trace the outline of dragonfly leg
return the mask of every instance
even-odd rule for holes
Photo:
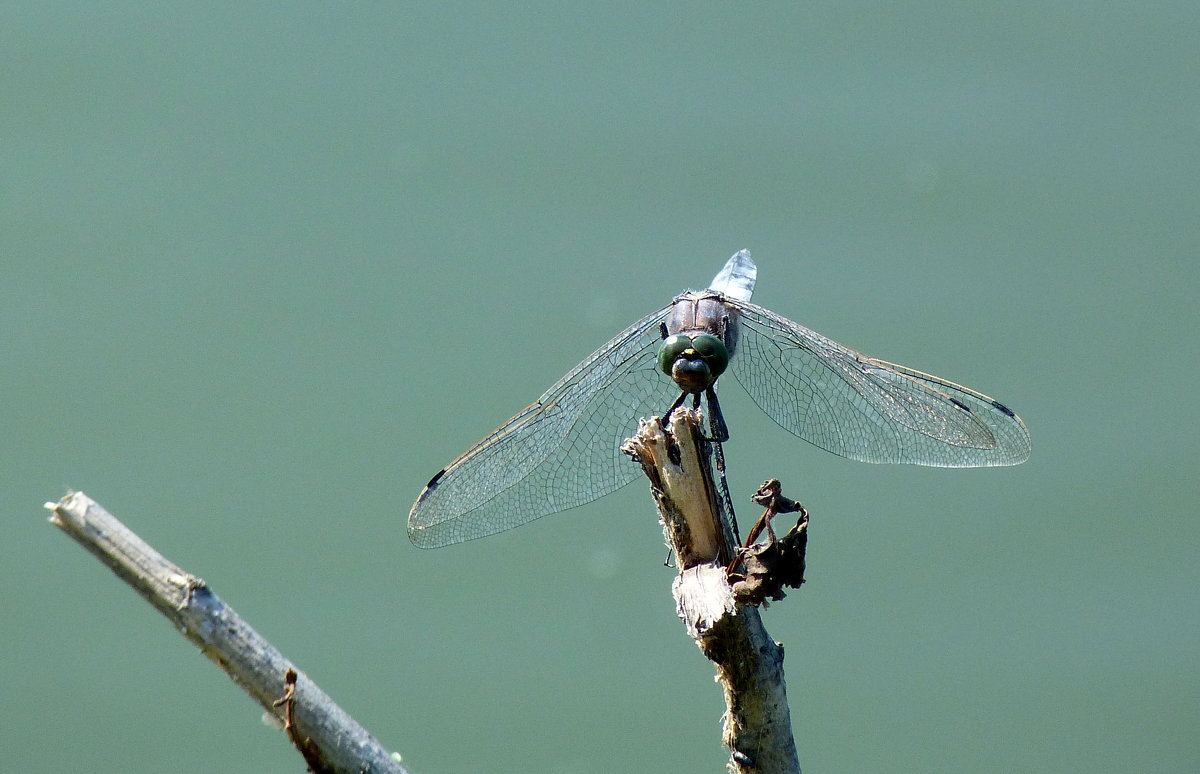
[[[689,394],[688,392],[683,391],[678,398],[674,401],[670,407],[660,420],[660,424],[665,430],[673,412],[681,406]]]
[[[672,413],[682,405],[690,393],[681,390],[681,394],[673,403],[667,412],[666,417],[669,418]]]
[[[710,427],[712,434],[712,440],[718,443],[722,443],[729,440],[729,433],[714,389],[710,386],[704,391],[708,402]],[[699,400],[699,394],[697,394],[697,405]]]

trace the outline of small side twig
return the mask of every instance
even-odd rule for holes
[[[312,738],[300,734],[295,721],[297,672],[289,668],[285,674],[285,682],[284,695],[272,702],[273,707],[283,707],[285,712],[284,721],[284,729],[293,745],[301,754],[312,773],[319,774],[332,770],[326,765],[319,748]]]
[[[766,633],[758,609],[735,599],[726,568],[736,555],[731,533],[721,516],[699,412],[677,408],[665,429],[658,417],[643,421],[637,434],[622,447],[641,464],[650,481],[667,538],[678,559],[680,571],[672,586],[679,616],[705,656],[714,663],[726,702],[723,741],[731,752],[729,769],[738,774],[799,774],[800,768],[792,731],[783,672],[783,648]]]
[[[56,503],[47,503],[52,522],[95,555],[155,608],[267,711],[275,716],[282,705],[287,732],[312,771],[318,774],[348,774],[367,771],[394,774],[407,774],[403,766],[348,714],[227,605],[202,580],[174,565],[88,496],[77,492]],[[282,684],[284,695],[279,699]]]

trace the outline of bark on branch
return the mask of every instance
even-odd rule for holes
[[[396,758],[306,676],[214,594],[203,580],[174,565],[84,493],[73,493],[57,503],[47,503],[52,522],[95,555],[164,616],[270,714],[278,718],[312,772],[346,774],[365,772],[407,774]]]

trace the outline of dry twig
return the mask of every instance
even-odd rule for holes
[[[625,443],[625,450],[640,462],[650,481],[669,544],[677,556],[680,572],[672,585],[678,613],[702,652],[714,663],[726,700],[723,741],[731,751],[730,769],[738,774],[798,774],[800,770],[791,725],[782,665],[784,649],[765,632],[757,607],[736,601],[726,569],[736,554],[727,520],[722,518],[699,413],[688,409],[674,410],[666,429],[658,418],[643,421],[636,436]]]
[[[278,708],[283,706],[289,736],[313,772],[324,774],[378,773],[406,774],[406,770],[372,736],[227,605],[202,580],[174,565],[88,496],[78,492],[45,506],[53,512],[49,520],[79,542],[172,622],[175,628],[212,660],[268,712],[278,717]]]

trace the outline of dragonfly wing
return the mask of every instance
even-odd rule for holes
[[[628,483],[639,471],[619,450],[622,441],[635,432],[640,417],[665,411],[679,390],[657,367],[656,354],[661,341],[660,324],[670,311],[670,305],[633,324],[579,364],[534,403],[480,441],[431,480],[410,511],[407,531],[413,543],[424,548],[450,545],[508,530],[543,516],[587,503]]]
[[[875,463],[905,463],[946,467],[1004,466],[1022,463],[1030,454],[1030,436],[1023,422],[1009,408],[985,395],[928,374],[863,355],[755,304],[731,301],[742,313],[739,347],[730,369],[758,405],[782,427],[826,451],[856,460]]]

